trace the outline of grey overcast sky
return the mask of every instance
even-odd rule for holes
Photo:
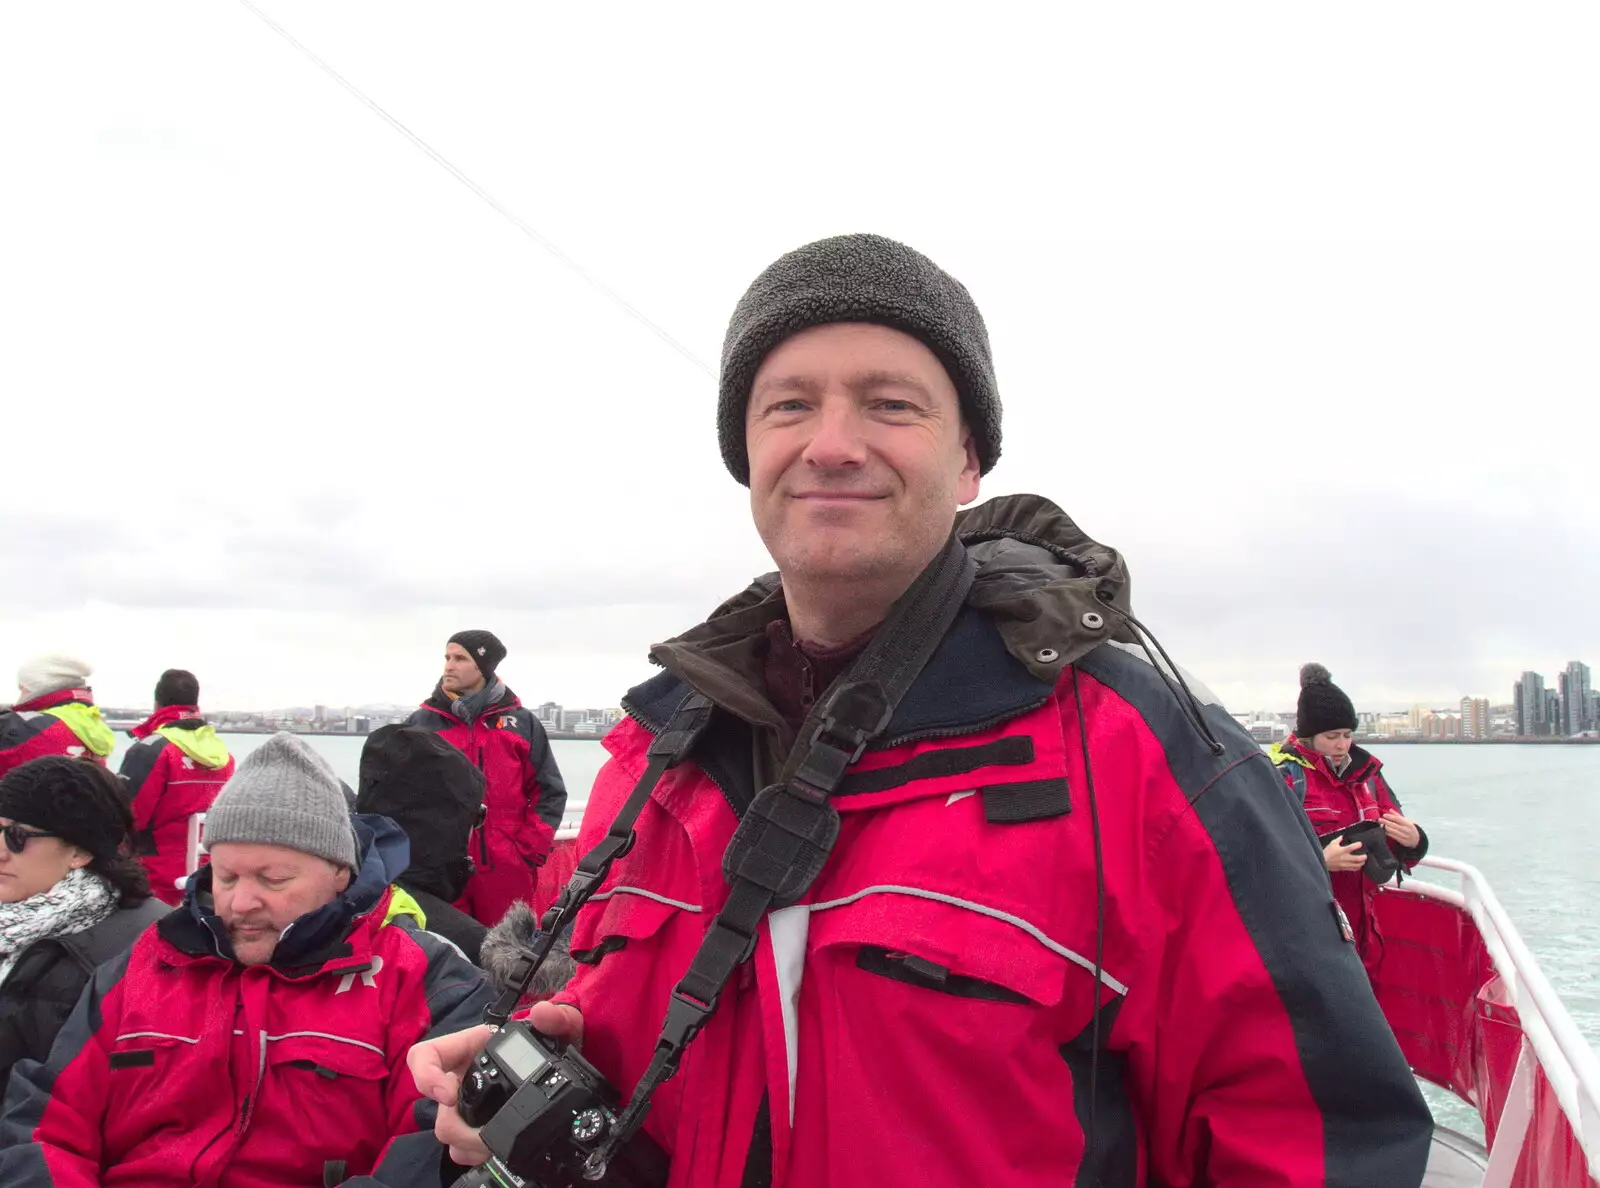
[[[1129,559],[1137,613],[1236,710],[1292,704],[1298,663],[1320,659],[1364,709],[1509,694],[1518,671],[1600,658],[1600,527],[1594,479],[1600,359],[1600,10],[1591,4],[560,5],[259,0],[260,8],[582,265],[712,364],[729,310],[750,279],[779,252],[823,235],[869,229],[913,243],[967,283],[988,319],[1005,408],[1005,453],[982,493],[1042,492]],[[494,212],[237,2],[57,2],[0,9],[0,484],[0,675],[37,650],[76,649],[92,662],[103,703],[141,704],[165,666],[195,669],[212,708],[413,700],[428,692],[446,636],[467,625],[497,630],[512,652],[502,672],[526,700],[611,705],[644,674],[647,645],[689,625],[769,563],[714,448],[714,381]]]

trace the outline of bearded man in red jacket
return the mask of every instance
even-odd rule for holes
[[[99,967],[43,1066],[25,1060],[13,1069],[0,1122],[0,1184],[13,1188],[166,1188],[213,1184],[233,1188],[316,1188],[336,1184],[439,1188],[447,1167],[431,1129],[433,1104],[420,1099],[404,1062],[410,1047],[430,1034],[453,1032],[477,1020],[488,997],[486,979],[448,942],[426,931],[418,904],[391,883],[409,864],[409,844],[400,828],[383,816],[350,816],[339,781],[327,763],[299,738],[279,733],[249,755],[212,805],[206,824],[211,861],[190,882],[184,903],[146,930],[126,955]]]
[[[1169,663],[1132,618],[1126,563],[1040,496],[1006,496],[961,513],[1000,454],[1000,406],[984,322],[966,289],[917,251],[878,236],[851,235],[810,244],[779,259],[754,282],[733,313],[723,348],[718,425],[723,461],[748,492],[756,527],[779,569],[651,653],[664,672],[631,691],[588,805],[579,850],[600,842],[647,767],[662,771],[651,745],[698,692],[714,709],[688,760],[664,772],[642,803],[634,837],[575,921],[570,945],[579,970],[564,992],[528,1012],[533,1027],[575,1043],[626,1099],[643,1079],[657,1084],[643,1130],[670,1158],[670,1188],[882,1188],[1204,1185],[1239,1188],[1417,1187],[1428,1155],[1431,1119],[1344,932],[1307,823],[1264,754],[1206,690]],[[814,769],[785,758],[797,737],[814,749],[833,723],[813,713],[920,577],[946,572],[953,549],[976,571],[963,605],[884,726],[827,770],[837,839],[807,888],[729,944],[723,919],[745,915],[755,877],[724,878],[724,856],[739,824]],[[420,1046],[411,1058],[420,1088],[442,1104],[437,1129],[460,1161],[488,1153],[451,1106],[467,1057],[486,1040],[485,1028]],[[684,977],[705,937],[741,961],[714,993]],[[1058,456],[1109,445],[1103,415],[1064,415]],[[703,1023],[670,1080],[658,1081],[658,1053],[678,1051],[675,1026],[691,1012]],[[649,506],[673,507],[673,469],[664,466]]]

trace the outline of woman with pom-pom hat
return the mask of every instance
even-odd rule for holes
[[[1382,958],[1382,938],[1377,928],[1374,904],[1378,886],[1393,877],[1396,861],[1408,871],[1427,853],[1427,837],[1416,823],[1404,815],[1382,772],[1382,762],[1352,741],[1357,719],[1351,699],[1332,681],[1328,668],[1311,662],[1301,668],[1295,732],[1271,748],[1270,756],[1304,806],[1314,830],[1324,845],[1323,856],[1338,903],[1349,920],[1354,942],[1370,977],[1374,977]],[[1366,831],[1366,840],[1345,839],[1348,831]]]

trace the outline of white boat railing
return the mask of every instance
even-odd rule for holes
[[[587,804],[587,796],[577,799],[569,795],[562,821],[555,834],[555,842],[576,840]]]
[[[1417,879],[1407,882],[1406,890],[1445,902],[1467,911],[1477,928],[1519,1020],[1523,1038],[1513,1078],[1497,1127],[1482,1188],[1506,1188],[1512,1181],[1534,1112],[1534,1065],[1541,1069],[1568,1121],[1592,1173],[1600,1168],[1600,1058],[1583,1036],[1480,871],[1469,864],[1443,858],[1422,858],[1421,867],[1458,875],[1461,891]]]

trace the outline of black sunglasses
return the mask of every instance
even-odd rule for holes
[[[59,836],[52,833],[41,831],[31,830],[19,824],[14,823],[3,828],[4,841],[7,849],[14,854],[22,854],[29,839],[40,838],[51,838]]]

